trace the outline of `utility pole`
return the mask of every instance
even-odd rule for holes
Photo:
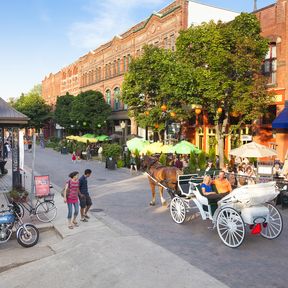
[[[257,9],[257,0],[254,0],[254,7],[253,11],[256,11]]]

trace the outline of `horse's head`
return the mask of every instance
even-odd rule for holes
[[[143,169],[149,169],[156,161],[157,163],[157,159],[153,157],[146,155],[143,158],[143,160],[142,165]]]

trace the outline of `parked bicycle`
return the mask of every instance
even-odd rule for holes
[[[29,214],[30,216],[35,215],[39,221],[46,223],[53,221],[56,218],[57,214],[57,208],[54,202],[54,194],[49,194],[49,195],[42,197],[37,197],[36,200],[37,198],[35,205],[34,204],[26,203],[20,203],[22,202],[17,203],[19,207],[20,211],[20,215],[22,219],[25,213],[25,209]]]

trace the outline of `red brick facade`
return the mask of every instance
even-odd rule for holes
[[[128,71],[129,65],[131,58],[140,55],[144,44],[152,44],[169,49],[175,50],[175,42],[180,30],[187,28],[187,9],[188,1],[177,0],[157,13],[151,15],[149,19],[139,23],[120,36],[116,36],[109,42],[92,51],[80,58],[72,64],[64,68],[59,72],[55,74],[51,74],[42,81],[42,95],[46,102],[52,105],[55,104],[57,97],[64,95],[68,92],[73,95],[89,90],[94,90],[102,92],[106,100],[112,107],[113,111],[122,111],[126,108],[123,104],[118,102],[117,95],[120,90],[124,73]],[[128,117],[122,113],[122,118],[116,117],[115,119],[128,121]],[[132,124],[131,133],[137,133],[136,125]]]
[[[288,23],[287,19],[288,15],[288,2],[283,0],[279,0],[274,4],[266,7],[255,12],[256,15],[261,22],[262,35],[268,39],[272,47],[276,47],[274,51],[270,50],[270,60],[266,58],[266,61],[271,61],[271,65],[272,71],[270,79],[269,89],[275,91],[275,102],[277,115],[283,110],[285,102],[288,100],[288,75],[287,71],[288,51],[287,33]],[[279,158],[283,161],[288,149],[288,133],[283,133],[283,131],[273,131],[274,139],[272,136],[272,131],[271,122],[267,125],[262,124],[258,139],[263,142],[275,142]]]
[[[69,93],[75,95],[82,91],[95,90],[102,92],[106,100],[112,107],[114,111],[112,117],[119,129],[119,121],[125,121],[131,133],[138,134],[136,123],[132,122],[130,128],[130,120],[127,115],[126,107],[118,101],[117,95],[120,93],[123,76],[128,70],[131,57],[141,56],[143,44],[153,44],[168,49],[175,50],[175,42],[180,30],[187,28],[191,17],[188,13],[189,0],[177,0],[172,3],[157,13],[151,15],[148,19],[137,24],[120,36],[116,36],[109,42],[81,57],[76,61],[55,74],[51,74],[42,81],[42,94],[45,100],[51,105],[55,104],[57,97]],[[278,113],[284,108],[284,100],[288,100],[287,89],[288,81],[287,64],[287,22],[287,2],[283,0],[278,0],[276,4],[271,5],[255,12],[261,23],[262,34],[270,40],[271,46],[270,54],[265,61],[266,69],[271,70],[271,82],[268,88],[276,91],[275,104],[272,109],[276,114],[276,105]],[[271,121],[261,121],[254,124],[256,133],[254,140],[264,143],[273,143],[277,142],[279,158],[283,160],[288,144],[287,134],[277,133],[275,138],[272,134]],[[209,146],[215,135],[213,127],[209,127],[204,119],[203,125],[196,129],[194,125],[186,127],[186,134],[192,142],[205,151],[209,151]],[[231,140],[228,136],[225,142],[226,156],[231,147]],[[244,128],[241,132],[242,136],[251,134],[251,130]]]

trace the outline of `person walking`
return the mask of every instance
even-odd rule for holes
[[[133,170],[135,169],[137,175],[137,170],[136,157],[134,153],[132,153],[130,157],[130,174],[133,175]]]
[[[69,178],[70,178],[66,183],[64,191],[64,202],[67,203],[68,211],[68,217],[67,215],[68,221],[68,229],[72,229],[79,226],[76,219],[79,213],[79,207],[78,196],[80,196],[79,183],[79,178],[78,180],[79,172],[75,171],[69,174]],[[74,208],[74,214],[73,211],[73,206]],[[73,217],[72,219],[72,215],[73,213]]]
[[[89,168],[84,171],[84,175],[81,176],[79,180],[79,186],[80,192],[82,197],[79,197],[80,203],[80,211],[81,217],[80,221],[87,222],[90,217],[87,214],[92,204],[91,198],[88,191],[88,183],[87,178],[90,177],[90,176],[92,172]]]
[[[77,159],[76,154],[77,153],[73,152],[71,158],[72,159],[72,163],[74,163],[75,164]]]

